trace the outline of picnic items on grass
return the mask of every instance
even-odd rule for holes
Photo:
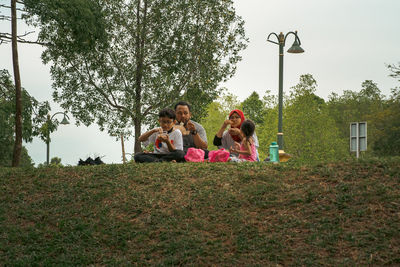
[[[228,151],[223,148],[220,148],[222,149],[211,151],[209,153],[209,161],[212,162],[227,162],[229,158],[230,154]]]
[[[190,147],[187,152],[185,156],[184,157],[187,162],[202,162],[204,161],[204,157],[205,153],[204,150],[191,147]]]

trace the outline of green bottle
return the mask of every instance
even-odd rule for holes
[[[270,162],[279,162],[279,146],[276,142],[272,142],[269,148],[270,158]]]

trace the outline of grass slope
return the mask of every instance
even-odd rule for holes
[[[287,164],[275,165],[255,163],[238,164],[224,163],[219,164],[203,163],[170,164],[166,163],[114,165],[79,167],[24,169],[0,168],[0,263],[13,266],[40,265],[223,265],[394,265],[400,264],[400,159],[391,159],[301,166]]]

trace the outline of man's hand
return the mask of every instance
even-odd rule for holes
[[[192,131],[196,130],[195,125],[190,121],[189,120],[186,126],[186,127],[188,131]]]

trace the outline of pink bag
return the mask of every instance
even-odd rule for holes
[[[228,151],[223,148],[221,148],[221,149],[209,152],[209,161],[212,162],[227,162],[229,158],[230,154]]]
[[[204,157],[205,153],[202,149],[197,149],[192,147],[190,148],[189,148],[185,156],[184,157],[187,162],[202,162],[204,161]]]

